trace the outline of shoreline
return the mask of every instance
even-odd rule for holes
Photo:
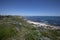
[[[41,27],[41,26],[45,28],[50,27],[48,28],[55,29],[59,29],[60,31],[60,26],[54,26],[43,23],[39,22],[35,22],[33,21],[27,20],[28,23],[34,25],[34,27]]]

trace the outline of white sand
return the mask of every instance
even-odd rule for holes
[[[50,26],[44,23],[34,22],[29,20],[28,22],[27,20],[28,23],[37,25],[46,26]]]
[[[52,28],[53,29],[60,29],[60,27],[58,26],[52,26],[44,23],[36,22],[28,20],[27,21],[28,23],[40,26],[44,26],[46,29],[47,26]]]

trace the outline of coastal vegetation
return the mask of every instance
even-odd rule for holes
[[[50,30],[52,29],[46,29],[43,27],[35,27],[31,25],[33,24],[29,24],[26,19],[25,21],[24,18],[25,17],[19,16],[0,16],[0,40],[60,40],[60,30],[58,29]]]

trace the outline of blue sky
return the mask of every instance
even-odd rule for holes
[[[60,16],[60,0],[0,0],[0,15],[16,15],[29,16]]]

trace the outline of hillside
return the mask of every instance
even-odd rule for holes
[[[52,30],[50,29],[46,29],[43,27],[35,27],[31,25],[33,24],[29,24],[26,19],[25,21],[24,18],[21,16],[0,16],[0,40],[60,40],[60,30],[56,29]]]

